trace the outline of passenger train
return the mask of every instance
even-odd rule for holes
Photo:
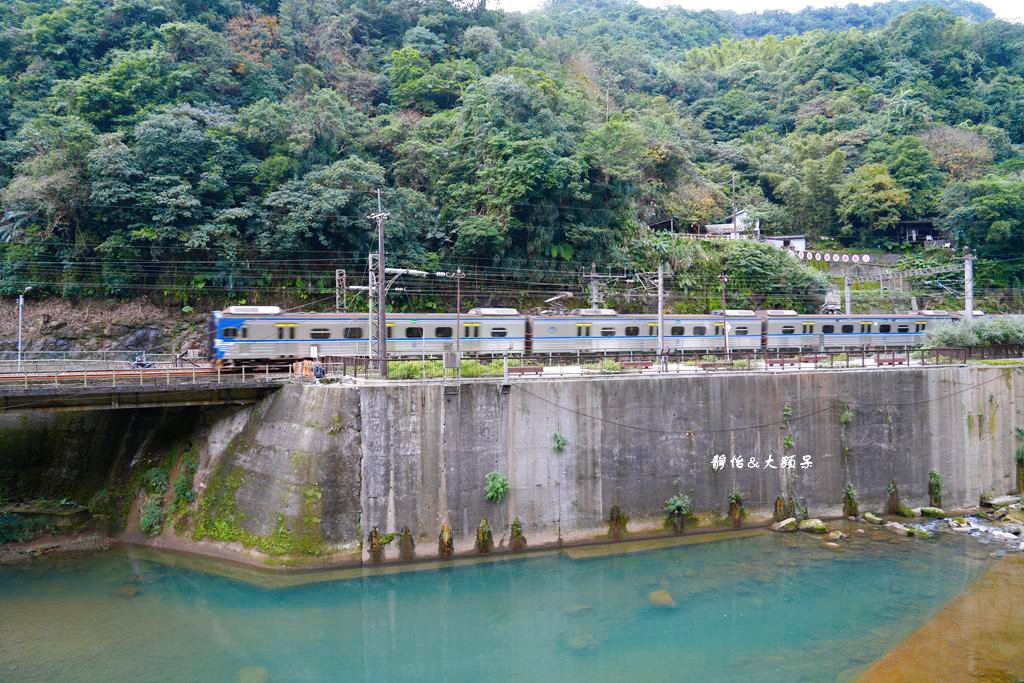
[[[454,313],[388,313],[386,317],[387,352],[391,358],[437,356],[454,347],[456,334],[462,354],[472,356],[550,354],[656,352],[659,344],[657,314],[619,314],[611,309],[580,309],[558,314],[524,315],[511,308],[475,308],[457,317]],[[959,315],[931,309],[912,313],[828,314],[800,314],[791,310],[729,310],[712,314],[664,314],[664,344],[667,352],[723,352],[726,341],[722,326],[728,325],[728,347],[736,352],[757,349],[784,351],[852,349],[865,347],[901,349],[919,346],[927,330],[939,322],[956,321]],[[286,361],[334,356],[367,356],[371,354],[370,326],[367,313],[290,313],[271,306],[234,306],[213,313],[210,319],[211,353],[216,362],[227,365]]]

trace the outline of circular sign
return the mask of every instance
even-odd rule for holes
[[[860,262],[860,260],[861,260],[859,255],[853,255],[852,258],[853,262]]]
[[[843,255],[842,256],[842,260],[844,263],[849,261],[849,255],[845,254]]]
[[[822,259],[822,255],[819,253],[815,253],[814,256],[814,260],[819,261]]]
[[[833,258],[831,254],[825,254],[823,258],[824,261],[826,262],[830,262],[832,259]]]
[[[868,255],[863,255],[862,260],[862,261],[866,263],[870,261],[870,256]]]

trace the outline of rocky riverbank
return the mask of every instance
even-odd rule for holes
[[[105,535],[95,532],[86,532],[68,535],[46,535],[24,543],[11,543],[0,546],[0,566],[28,562],[41,557],[59,554],[79,554],[103,551],[110,549],[112,540]]]

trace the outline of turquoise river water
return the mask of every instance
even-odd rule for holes
[[[971,583],[987,567],[989,550],[966,538],[898,539],[887,533],[845,541],[843,550],[830,550],[806,534],[766,534],[619,554],[578,550],[444,568],[284,586],[244,581],[137,557],[126,551],[0,568],[0,681],[470,681],[515,680],[532,681],[714,680],[809,681],[848,679],[891,648]],[[676,608],[652,607],[650,592],[669,591]]]

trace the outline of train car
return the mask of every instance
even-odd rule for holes
[[[921,311],[910,313],[816,314],[800,314],[792,310],[769,310],[759,312],[764,322],[764,348],[771,350],[832,350],[848,348],[906,348],[920,346],[928,329],[938,323],[951,321],[955,318],[945,311]]]
[[[658,348],[658,316],[654,314],[618,314],[612,309],[577,309],[568,314],[530,316],[530,352],[541,354],[562,354],[582,352],[614,353],[633,352],[656,352]],[[702,350],[711,351],[720,350],[724,347],[722,315],[681,314],[666,314],[664,318],[664,343],[667,351]],[[730,327],[730,349],[751,349],[760,347],[762,321],[752,311],[728,310],[725,316]]]
[[[371,330],[367,313],[287,313],[276,307],[233,306],[212,315],[213,359],[224,363],[263,362],[338,356],[370,356]],[[427,314],[389,313],[386,318],[388,354],[393,357],[439,356],[453,343],[457,331],[455,314]],[[526,318],[513,309],[474,309],[460,317],[462,352],[472,354],[524,353],[526,340]]]

